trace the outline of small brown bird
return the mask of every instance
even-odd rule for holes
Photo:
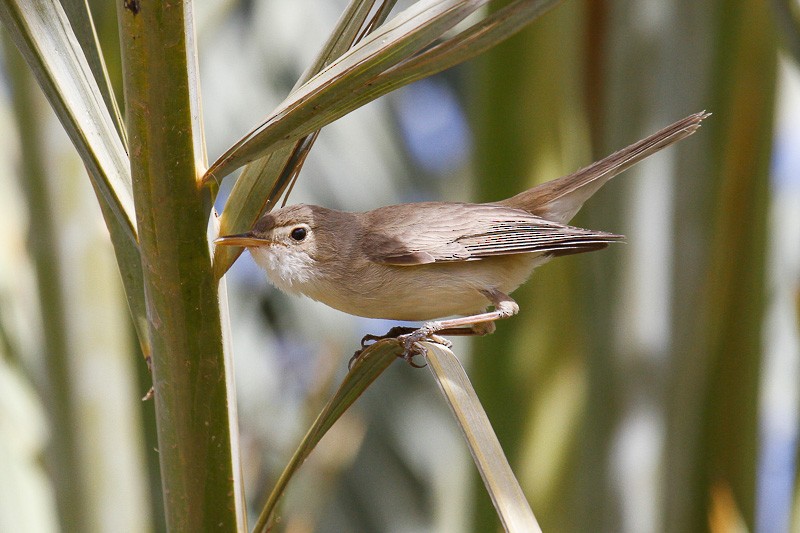
[[[416,343],[425,339],[443,340],[435,334],[486,334],[494,331],[494,321],[517,314],[519,307],[509,294],[529,278],[534,268],[557,256],[598,250],[624,238],[620,235],[565,225],[606,181],[644,158],[692,134],[708,114],[701,112],[690,116],[573,174],[537,186],[503,201],[482,204],[439,202],[408,203],[383,207],[367,212],[344,212],[313,205],[293,205],[265,214],[248,233],[219,237],[215,244],[247,247],[258,265],[265,269],[273,284],[287,293],[299,293],[355,316],[409,321],[429,321],[418,329],[395,328],[390,334],[403,339],[407,359],[419,351]],[[454,315],[465,315],[458,318],[430,321]]]

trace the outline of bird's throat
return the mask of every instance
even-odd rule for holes
[[[270,280],[278,289],[290,293],[305,293],[305,287],[313,281],[313,259],[304,251],[284,247],[277,251],[274,246],[250,247],[251,255],[257,264],[266,271]]]

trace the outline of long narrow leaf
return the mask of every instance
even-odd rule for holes
[[[273,512],[278,501],[284,492],[290,480],[325,434],[341,416],[379,375],[402,353],[401,344],[395,339],[387,339],[375,343],[363,351],[333,397],[326,405],[305,436],[279,478],[261,512],[254,529],[255,533],[269,532]]]
[[[136,228],[128,157],[106,107],[100,90],[60,3],[53,0],[8,0],[0,3],[0,17],[29,65],[77,150],[87,168],[102,202],[107,204],[115,218],[107,223],[120,225],[130,235],[130,239],[136,242]]]
[[[403,62],[379,76],[371,86],[378,88],[386,84],[389,88],[378,93],[369,93],[369,101],[398,87],[437,73],[475,57],[515,34],[556,4],[560,0],[516,0],[445,41]]]
[[[321,122],[329,123],[381,96],[410,83],[442,71],[476,56],[513,35],[557,3],[558,0],[518,0],[469,27],[453,37],[400,63],[351,90],[347,96],[338,100],[324,112],[313,117],[304,128],[322,127]]]
[[[234,160],[252,150],[274,150],[273,142],[280,146],[294,138],[318,129],[357,108],[399,87],[444,70],[474,57],[516,33],[555,4],[558,0],[519,0],[467,28],[444,42],[387,68],[372,78],[364,77],[350,79],[347,92],[336,98],[324,98],[328,91],[337,93],[332,84],[321,83],[314,103],[310,103],[293,93],[262,125],[234,146],[213,165],[206,178],[223,176],[242,163]],[[287,128],[294,128],[293,132],[278,139]],[[333,79],[327,70],[324,79]],[[312,81],[319,81],[319,76]]]
[[[325,44],[321,48],[315,60],[300,78],[293,90],[298,88],[331,63],[331,61],[341,56],[351,47],[375,3],[375,0],[352,0],[338,21]]]
[[[326,68],[289,96],[266,121],[257,127],[223,154],[208,170],[207,175],[221,178],[244,164],[310,133],[332,120],[327,119],[329,107],[346,96],[356,87],[422,49],[487,2],[489,0],[426,0],[415,4],[392,19]]]
[[[365,34],[370,33],[383,24],[387,19],[389,14],[398,1],[396,0],[384,0],[365,29]]]
[[[62,5],[93,74],[116,129],[125,147],[127,147],[126,134],[117,100],[115,96],[102,52],[94,23],[87,0],[62,0]]]
[[[143,289],[142,272],[131,187],[130,166],[129,160],[90,68],[60,4],[53,0],[11,0],[0,2],[0,18],[34,74],[39,84],[77,150],[87,169],[113,243],[128,302],[143,353],[148,358],[150,353],[149,339],[146,333],[146,312]]]
[[[463,368],[453,352],[439,344],[426,342],[423,344],[427,351],[426,357],[428,366],[453,413],[465,438],[471,453],[505,530],[509,532],[542,532],[520,486],[511,469],[483,408]]]

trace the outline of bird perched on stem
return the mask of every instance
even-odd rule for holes
[[[246,247],[274,285],[285,292],[302,294],[336,309],[356,316],[408,321],[428,321],[420,328],[393,328],[386,336],[397,336],[403,343],[407,360],[420,351],[417,342],[429,339],[446,343],[440,335],[482,335],[495,331],[494,321],[517,314],[520,306],[508,295],[529,278],[534,268],[557,256],[598,250],[624,238],[620,235],[566,225],[586,201],[612,177],[654,153],[692,134],[709,114],[701,112],[689,116],[577,172],[528,189],[508,199],[490,203],[423,202],[392,205],[365,212],[345,212],[312,205],[291,205],[263,215],[249,232],[217,238],[216,245]],[[361,343],[382,338],[368,335]]]

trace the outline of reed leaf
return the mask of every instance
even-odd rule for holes
[[[453,352],[439,343],[423,342],[428,366],[459,425],[486,488],[494,505],[505,531],[525,533],[532,532],[542,532],[519,483],[514,475],[486,414],[465,371]]]
[[[59,2],[52,0],[8,0],[0,3],[0,17],[15,43],[22,53],[89,171],[100,200],[108,206],[114,218],[106,223],[117,225],[126,232],[129,240],[136,242],[136,228],[128,157],[82,49]]]
[[[367,388],[402,352],[402,344],[395,339],[385,339],[368,346],[356,360],[335,394],[323,409],[301,442],[273,488],[259,516],[254,528],[254,533],[265,533],[270,531],[274,518],[273,513],[290,480],[330,428]]]
[[[132,193],[130,164],[124,145],[106,105],[101,91],[61,4],[54,0],[10,0],[0,2],[0,19],[28,64],[85,165],[96,194],[113,243],[127,298],[142,350],[146,357],[150,352],[149,341],[146,332],[146,311],[144,303],[142,275]]]
[[[246,163],[306,135],[338,118],[329,111],[333,104],[346,98],[357,88],[375,76],[402,61],[431,43],[487,2],[488,0],[424,0],[416,3],[387,22],[296,90],[263,122],[230,148],[209,168],[207,175],[220,179]]]
[[[106,106],[123,144],[127,151],[127,139],[121,113],[110,79],[90,8],[87,0],[65,0],[61,3],[77,39],[84,53],[87,62],[97,83]]]

